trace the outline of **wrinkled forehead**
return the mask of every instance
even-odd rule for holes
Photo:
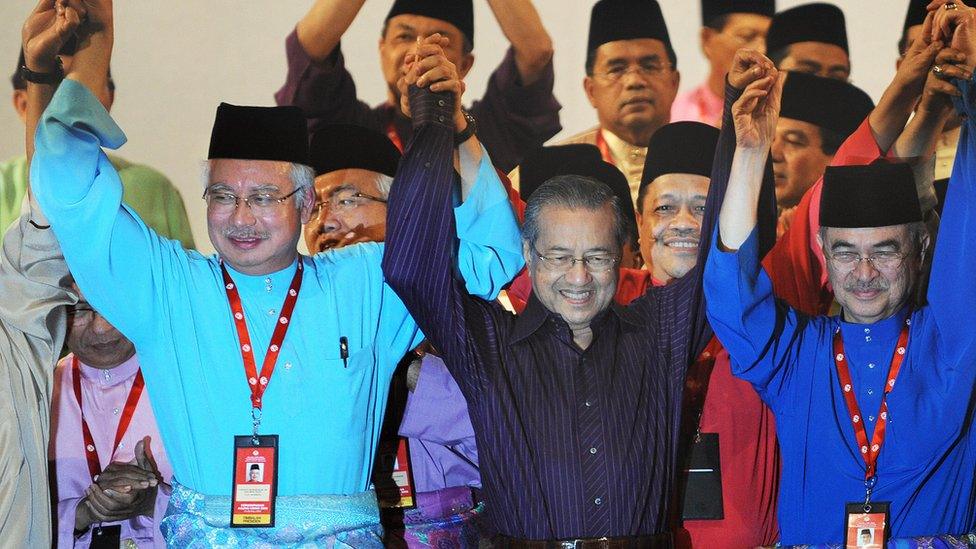
[[[604,43],[597,47],[594,61],[596,65],[602,65],[624,63],[635,63],[644,60],[656,60],[663,63],[669,62],[666,48],[661,40],[650,38],[637,38],[639,39],[618,40]]]
[[[905,224],[891,226],[866,228],[850,228],[824,227],[824,244],[828,249],[839,248],[849,248],[863,250],[869,250],[877,248],[908,249],[911,245],[911,236],[910,225]]]
[[[255,160],[227,159],[209,159],[208,187],[218,185],[231,187],[236,189],[243,188],[247,189],[267,186],[276,187],[282,190],[290,189],[293,183],[291,177],[292,163],[283,161]]]
[[[347,168],[326,173],[316,177],[314,183],[317,196],[324,198],[346,190],[373,195],[378,195],[377,178],[383,174],[368,170],[356,168]]]
[[[707,195],[710,183],[710,178],[702,175],[686,173],[668,173],[655,178],[647,187],[646,196],[648,200],[655,200],[663,198],[668,198],[681,201],[704,200]]]
[[[535,245],[539,251],[561,250],[578,253],[593,251],[618,252],[619,248],[615,238],[615,217],[612,207],[607,203],[595,209],[582,207],[576,208],[554,205],[543,206],[539,214],[539,234]]]

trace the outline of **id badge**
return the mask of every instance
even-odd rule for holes
[[[408,438],[403,437],[380,440],[374,477],[374,484],[380,508],[412,509],[416,507],[414,482],[410,458]]]
[[[681,481],[684,489],[682,507],[682,519],[687,520],[720,520],[724,518],[720,460],[719,437],[718,433],[701,433],[698,441],[692,445],[681,472]]]
[[[251,435],[234,436],[234,460],[231,527],[246,527],[250,528],[273,527],[275,523],[275,503],[277,484],[277,465],[278,435],[266,435],[258,436],[256,445]]]
[[[121,544],[121,525],[111,525],[107,526],[92,527],[90,549],[118,549]]]
[[[883,549],[890,536],[889,502],[871,502],[867,504],[862,503],[848,503],[845,507],[845,549]]]

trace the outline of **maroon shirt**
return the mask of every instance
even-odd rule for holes
[[[476,118],[478,138],[488,151],[495,166],[507,173],[519,164],[524,154],[542,145],[561,130],[558,113],[561,107],[553,94],[554,74],[551,60],[536,82],[528,86],[522,85],[515,61],[513,48],[509,49],[504,59],[491,75],[484,97],[474,102],[468,110]],[[400,139],[402,149],[409,143],[413,135],[412,125],[395,107],[387,103],[372,107],[359,99],[354,81],[345,66],[340,47],[336,47],[323,62],[316,62],[309,57],[293,31],[286,39],[288,70],[285,85],[275,94],[276,104],[297,106],[303,109],[308,119],[310,134],[324,125],[339,123],[362,125],[385,133],[392,127]]]

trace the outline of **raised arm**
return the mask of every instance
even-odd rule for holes
[[[366,0],[316,0],[305,16],[300,19],[296,27],[298,41],[310,59],[315,62],[323,62],[339,44],[342,37],[348,29],[364,4]]]
[[[765,400],[772,403],[772,395],[782,389],[771,385],[778,376],[782,376],[788,346],[770,344],[797,328],[796,316],[790,311],[783,313],[773,298],[771,282],[759,263],[760,249],[757,227],[759,210],[756,205],[761,193],[764,169],[778,114],[782,80],[773,69],[766,69],[762,78],[753,81],[732,108],[736,135],[736,147],[726,196],[721,208],[716,239],[713,243],[705,265],[704,286],[708,318],[717,336],[731,354],[734,374],[753,383]]]
[[[344,58],[340,50],[340,40],[366,0],[317,0],[285,41],[287,64],[286,82],[274,95],[277,105],[288,105],[300,107],[307,115],[310,134],[325,124],[342,123],[357,124],[383,131],[370,107],[358,99],[356,87],[351,75],[344,65]]]
[[[968,323],[959,320],[968,318],[976,304],[976,284],[971,283],[976,270],[976,240],[973,229],[976,219],[976,83],[971,76],[968,80],[955,80],[962,96],[954,99],[955,108],[964,119],[955,162],[950,180],[932,266],[927,298],[938,325],[941,342],[940,353],[954,364],[964,360],[974,338],[974,332]],[[965,67],[971,75],[976,61],[976,10],[958,1],[956,10],[940,10],[940,28],[950,34],[952,47],[965,53],[967,59]]]
[[[122,187],[117,173],[101,147],[118,148],[126,138],[90,90],[98,89],[106,83],[113,39],[111,2],[107,0],[87,0],[87,21],[81,30],[88,32],[75,56],[68,78],[62,82],[38,125],[35,140],[36,147],[30,173],[31,189],[56,234],[75,280],[93,306],[138,345],[138,328],[151,321],[156,313],[153,288],[153,267],[166,251],[173,251],[174,246],[151,231],[121,203]]]
[[[471,291],[473,275],[479,277],[475,284],[483,289],[482,296],[489,298],[515,275],[522,265],[518,228],[506,195],[486,155],[478,165],[477,183],[456,213],[452,206],[452,195],[455,183],[453,138],[461,86],[455,70],[431,75],[427,63],[414,63],[406,78],[410,82],[428,85],[431,89],[411,85],[407,95],[415,133],[400,164],[390,195],[383,269],[389,285],[396,291],[415,319],[456,375],[461,372],[452,368],[474,367],[473,362],[461,359],[467,356],[465,307],[475,302],[464,289],[464,282]],[[464,160],[476,143],[466,144],[461,160],[463,172],[472,159]],[[464,387],[467,376],[461,375],[458,381]],[[455,270],[465,277],[463,284]],[[421,68],[429,72],[418,74]]]
[[[529,86],[535,83],[552,60],[553,46],[551,38],[543,25],[540,17],[531,0],[488,0],[489,5],[505,36],[511,44],[514,51],[515,61],[522,85]]]

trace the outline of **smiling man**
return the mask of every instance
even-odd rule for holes
[[[680,76],[677,70],[677,60],[659,4],[654,0],[600,0],[592,8],[583,86],[590,104],[595,109],[599,125],[566,140],[560,144],[583,143],[597,145],[605,162],[613,164],[626,176],[631,188],[632,200],[636,200],[647,151],[647,144],[654,132],[670,120],[671,108],[678,88]]]
[[[121,203],[121,183],[101,147],[118,148],[125,137],[90,91],[103,86],[115,36],[110,0],[88,2],[85,43],[39,124],[30,184],[60,241],[69,267],[92,306],[135,344],[162,437],[174,470],[173,493],[161,527],[169,545],[286,544],[380,546],[381,531],[371,474],[391,376],[399,359],[422,340],[418,327],[381,275],[382,244],[370,243],[304,258],[295,247],[314,206],[306,121],[296,107],[218,107],[210,144],[206,193],[208,230],[217,255],[206,257],[161,238]],[[482,179],[461,178],[467,201],[460,206],[462,220],[486,223],[489,229],[442,235],[463,250],[443,270],[457,269],[477,294],[489,299],[522,267],[514,215],[486,154],[471,160]],[[430,86],[454,91],[436,96],[425,89],[414,106],[416,137],[406,159],[403,186],[412,187],[435,162],[443,174],[453,175],[453,134],[467,126],[456,105],[462,88],[456,69],[438,54],[435,73],[423,72]],[[234,506],[235,478],[244,483],[252,446],[267,461],[261,501]]]
[[[360,242],[381,242],[385,240],[388,195],[401,157],[400,152],[385,134],[360,126],[338,124],[324,126],[312,136],[310,147],[310,162],[315,171],[316,206],[304,229],[305,242],[309,251],[315,253]]]

